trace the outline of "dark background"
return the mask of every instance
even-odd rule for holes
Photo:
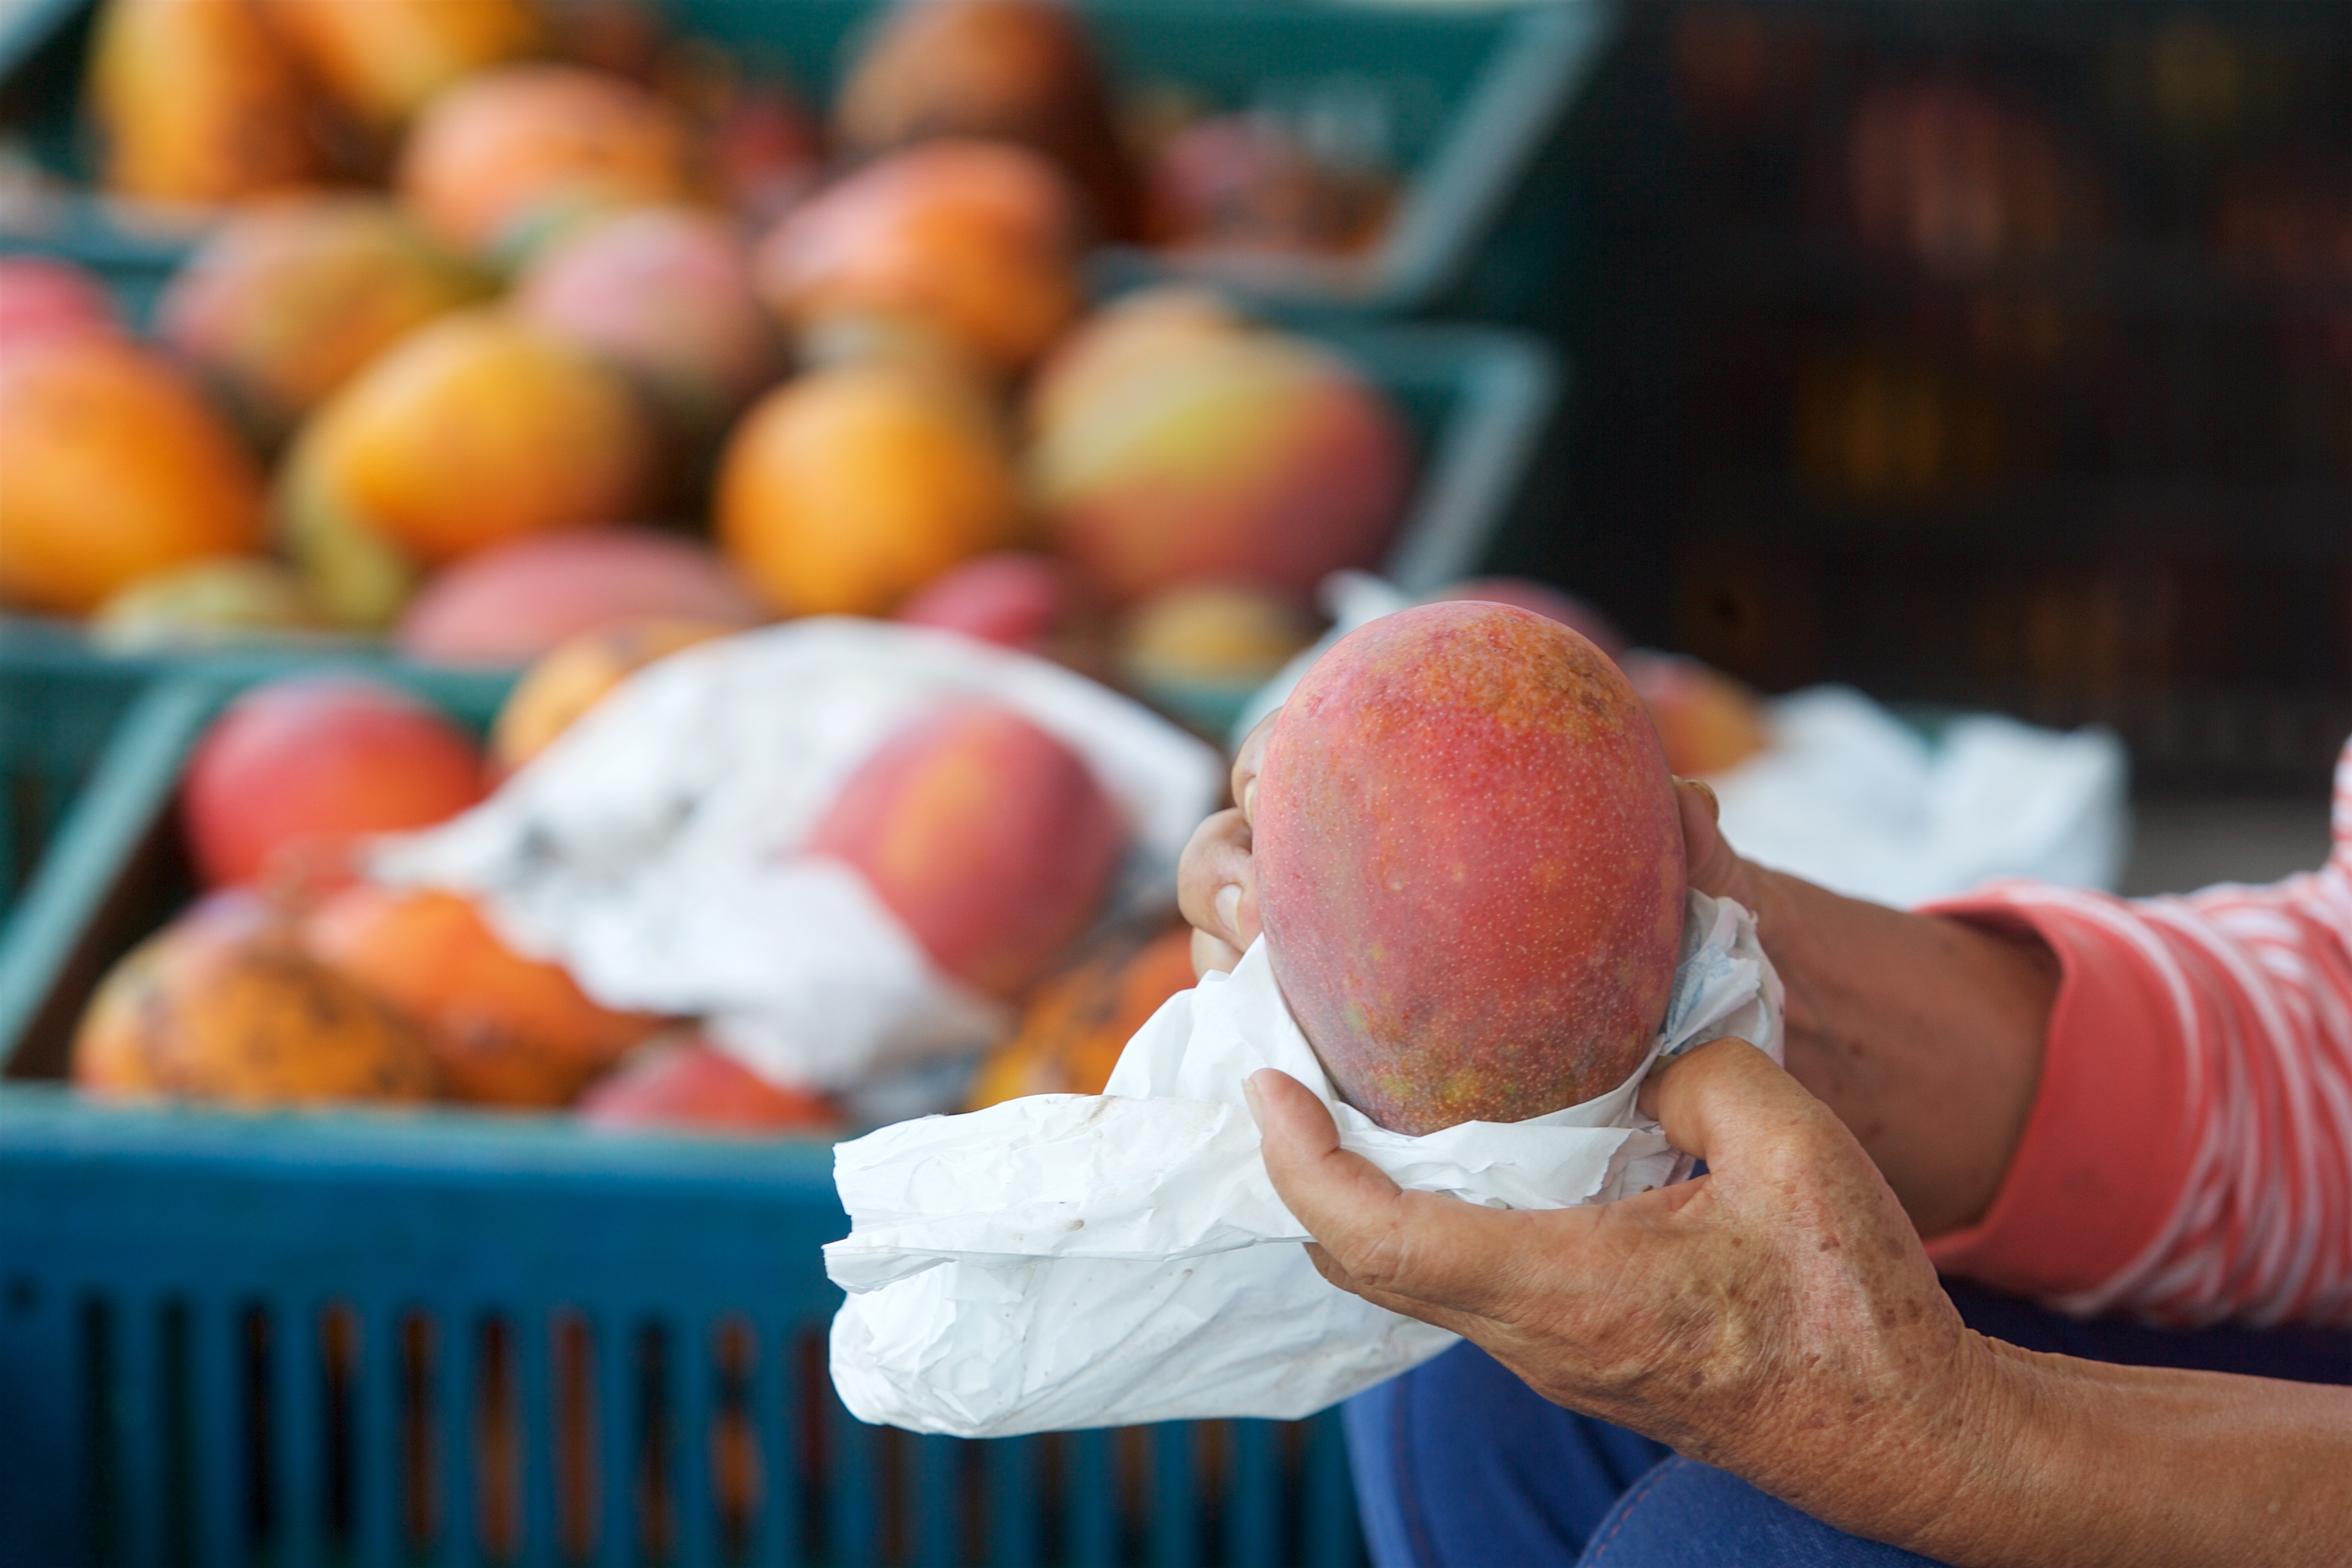
[[[1602,604],[1640,640],[1699,654],[1768,690],[1842,679],[1884,700],[1996,708],[2051,725],[2105,721],[2126,736],[2144,790],[2315,794],[2352,724],[2352,5],[2126,5],[2038,0],[2033,4],[1639,4],[1538,178],[1580,260],[1531,314],[1570,351],[1577,378],[1559,437],[1496,564],[1564,583]]]

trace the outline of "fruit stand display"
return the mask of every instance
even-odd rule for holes
[[[1560,372],[1539,343],[1483,326],[1354,320],[1423,308],[1465,278],[1606,30],[1601,7],[1561,3],[1451,14],[1267,5],[637,3],[634,0],[107,0],[15,9],[0,55],[0,1556],[11,1562],[1351,1562],[1360,1552],[1337,1421],[1211,1422],[961,1444],[850,1421],[825,1375],[832,1136],[947,1106],[1099,1089],[1124,1040],[1191,976],[1164,879],[1222,770],[1213,749],[1254,691],[1318,638],[1342,573],[1380,571],[1407,595],[1465,594],[1535,456]],[[756,987],[649,998],[533,921],[529,889],[385,860],[518,829],[516,865],[560,867],[549,818],[696,746],[644,747],[625,724],[689,710],[772,742],[693,775],[778,788],[814,816],[710,816],[751,880],[675,907],[725,923],[760,977],[828,910],[802,1013]],[[587,876],[613,891],[627,832],[604,816]],[[657,782],[648,797],[674,826],[711,804]]]
[[[140,1560],[178,1539],[232,1562],[244,1545],[347,1538],[362,1556],[429,1542],[451,1562],[512,1539],[550,1550],[551,1495],[598,1511],[604,1560],[626,1560],[628,1531],[676,1528],[683,1549],[741,1531],[817,1560],[1033,1560],[1111,1561],[1147,1543],[1154,1561],[1347,1561],[1355,1549],[1343,1457],[1332,1422],[1294,1431],[1253,1424],[1008,1442],[970,1459],[943,1440],[902,1441],[838,1419],[811,1348],[832,1301],[814,1249],[844,1228],[821,1145],[641,1143],[462,1110],[250,1118],[197,1110],[101,1109],[36,1082],[61,1072],[77,1021],[107,968],[187,898],[193,881],[171,807],[184,757],[236,688],[322,662],[320,648],[217,656],[192,667],[149,655],[94,663],[38,626],[17,626],[13,646],[51,651],[25,689],[57,692],[81,728],[123,713],[0,943],[0,1034],[13,1049],[0,1106],[0,1253],[12,1260],[0,1312],[0,1377],[30,1416],[8,1426],[8,1521],[26,1561]],[[1396,546],[1418,579],[1443,580],[1474,563],[1550,396],[1549,362],[1517,338],[1476,329],[1428,326],[1329,332],[1377,380],[1421,453],[1411,515]],[[757,1505],[698,1468],[697,1384],[672,1362],[677,1405],[648,1405],[638,1426],[592,1425],[609,1467],[656,1466],[651,1491],[582,1482],[563,1421],[546,1415],[547,1344],[491,1332],[478,1366],[431,1361],[433,1334],[577,1312],[592,1346],[618,1321],[667,1327],[671,1345],[739,1310],[761,1327],[702,1368],[777,1438],[759,1446]],[[562,720],[667,644],[614,645],[597,633],[561,648],[532,673],[540,719],[500,727],[499,752],[519,763]],[[1076,1088],[1062,1057],[1074,1048],[1098,1082],[1120,1024],[1058,1029],[1050,1016],[1024,1037],[1016,1092]],[[366,658],[357,667],[427,693],[478,731],[512,674],[411,668]],[[609,1346],[596,1363],[602,1410],[637,1411],[646,1363]],[[519,1402],[511,1428],[432,1426],[488,1386]],[[55,748],[73,729],[27,722],[16,742]],[[247,1385],[270,1356],[283,1391],[270,1405]],[[256,1446],[273,1457],[259,1469],[215,1463]],[[912,618],[966,625],[951,598]],[[529,617],[493,590],[497,627]]]
[[[822,1282],[815,1247],[845,1228],[820,1142],[616,1139],[572,1121],[452,1108],[268,1115],[93,1103],[51,1086],[109,970],[189,899],[199,865],[235,874],[237,852],[188,853],[173,805],[184,763],[236,691],[296,671],[343,667],[419,691],[478,733],[489,726],[513,670],[414,667],[318,641],[194,660],[149,653],[94,663],[58,629],[20,622],[12,646],[49,648],[58,679],[107,679],[122,719],[0,942],[0,1033],[12,1049],[1,1105],[1,1378],[31,1417],[8,1428],[6,1519],[27,1561],[144,1561],[185,1541],[200,1560],[236,1561],[255,1542],[297,1563],[321,1538],[388,1561],[419,1546],[454,1562],[585,1542],[612,1562],[674,1538],[685,1562],[722,1560],[721,1543],[753,1542],[774,1561],[1349,1561],[1354,1526],[1337,1425],[1236,1424],[1009,1441],[976,1448],[875,1433],[842,1417],[822,1376],[821,1326],[836,1296]],[[531,540],[438,580],[410,612],[407,631],[509,666],[551,643],[490,735],[499,767],[515,767],[638,665],[728,629],[736,579],[709,575],[707,549],[677,535],[608,530]],[[1538,429],[1554,380],[1549,358],[1509,333],[1417,324],[1323,330],[1406,438],[1389,569],[1404,580],[1441,584],[1474,564]],[[1181,975],[1156,942],[1048,986],[977,1096],[1097,1088],[1121,1036]],[[899,619],[1074,658],[1059,601],[1036,595],[1039,557],[974,560],[899,606]],[[708,1116],[715,1100],[770,1130],[806,1105],[734,1079],[711,1093],[709,1055],[675,1052],[609,1075],[580,1105],[608,1125]],[[631,621],[574,636],[500,574],[546,580],[546,550],[586,538],[601,551],[555,563],[561,594],[597,607],[614,582],[661,584],[699,617]],[[1217,687],[1181,657],[1198,634],[1179,615],[1140,645],[1177,668],[1124,675],[1214,724],[1246,685]],[[1290,654],[1312,626],[1265,636],[1213,605],[1196,611],[1244,675]],[[126,1084],[210,1092],[247,1081],[246,1067],[208,1079],[134,1054]],[[249,785],[190,795],[239,803]]]
[[[824,149],[858,155],[940,132],[1015,135],[1066,158],[1099,216],[1096,274],[1109,284],[1177,276],[1213,279],[1265,300],[1311,309],[1392,312],[1425,309],[1463,281],[1507,211],[1511,228],[1501,271],[1523,295],[1558,271],[1564,228],[1530,205],[1519,186],[1610,33],[1610,10],[1580,0],[1447,13],[1265,3],[1199,5],[1126,0],[1078,8],[1078,26],[1035,31],[1006,7],[883,26],[887,10],[861,0],[483,1],[418,26],[362,0],[215,15],[134,0],[112,9],[68,3],[25,5],[0,41],[0,128],[15,154],[0,226],[110,267],[148,294],[186,244],[191,215],[141,211],[139,200],[208,204],[274,184],[382,171],[387,139],[427,96],[470,73],[515,58],[554,57],[646,81],[718,130],[717,161],[737,194],[769,207],[788,201]],[[242,117],[271,130],[240,139],[227,128]]]
[[[0,1377],[13,1416],[0,1430],[0,1554],[19,1563],[316,1561],[329,1548],[357,1561],[834,1562],[1348,1562],[1357,1548],[1337,1425],[1228,1423],[964,1445],[865,1428],[840,1413],[823,1374],[823,1326],[838,1298],[817,1268],[817,1248],[844,1229],[824,1139],[691,1140],[468,1109],[226,1112],[193,1102],[103,1105],[26,1079],[58,1073],[71,1040],[85,1082],[105,1079],[106,1002],[89,1007],[98,977],[233,857],[251,816],[181,781],[187,767],[236,786],[246,769],[220,716],[238,695],[320,689],[266,666],[184,675],[156,684],[79,811],[69,879],[51,867],[16,927],[0,992],[15,1047],[0,1104]],[[478,733],[499,703],[506,678],[409,671],[397,679]],[[1012,1059],[1036,1062],[1041,1037],[1072,1034],[1066,996],[1050,999]],[[343,930],[321,940],[351,947],[353,905],[330,893]],[[246,723],[242,749],[268,767],[268,737]],[[252,1058],[229,1084],[282,1070]],[[251,985],[209,994],[251,1007]],[[169,973],[142,1007],[168,1006]]]

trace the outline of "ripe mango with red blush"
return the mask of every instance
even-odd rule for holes
[[[1026,990],[1088,925],[1109,886],[1124,837],[1118,811],[1085,761],[1073,749],[1017,711],[993,703],[969,702],[937,710],[899,728],[851,775],[803,847],[808,854],[839,858],[857,870],[943,972],[985,993],[1010,998]]]
[[[1048,557],[1024,552],[1001,552],[977,557],[940,575],[898,608],[893,618],[903,623],[960,632],[982,641],[1031,652],[1045,653],[1079,616],[1076,590],[1066,569]]]
[[[0,352],[47,337],[88,333],[110,336],[121,331],[121,314],[107,286],[96,274],[74,263],[34,254],[0,255]]]
[[[1394,406],[1350,366],[1315,343],[1276,331],[1227,330],[1174,318],[1147,334],[1136,319],[1114,317],[1101,329],[1127,341],[1114,350],[1095,348],[1083,331],[1061,353],[1078,368],[1048,367],[1040,378],[1029,458],[1031,480],[1053,541],[1099,593],[1122,605],[1171,586],[1204,582],[1246,583],[1307,596],[1330,571],[1376,566],[1402,519],[1412,468],[1412,442]]]
[[[979,367],[1011,374],[1030,363],[1083,308],[1076,198],[1059,169],[1035,153],[1007,142],[948,140],[924,142],[885,156],[839,180],[787,214],[761,247],[755,266],[763,297],[793,334],[805,357],[825,357],[827,344],[877,334],[933,338]]]
[[[1055,0],[917,0],[890,6],[836,98],[834,121],[840,143],[858,155],[868,156],[922,141],[951,136],[992,138],[1024,143],[1053,159],[1069,172],[1087,196],[1097,228],[1111,237],[1129,237],[1135,228],[1136,181],[1115,126],[1101,71],[1077,14]]]
[[[526,62],[479,72],[438,96],[418,116],[403,149],[397,178],[401,194],[428,227],[446,243],[468,255],[511,264],[568,223],[600,211],[694,199],[704,184],[690,128],[682,116],[649,90],[621,77],[563,64]]]
[[[513,306],[520,315],[601,353],[629,373],[682,437],[705,442],[783,370],[782,341],[753,288],[749,253],[730,218],[682,206],[635,210],[562,236],[537,255],[517,280]]]
[[[590,1087],[578,1102],[578,1114],[591,1125],[608,1130],[711,1131],[747,1134],[818,1133],[837,1131],[845,1122],[840,1111],[829,1100],[811,1090],[772,1083],[707,1041],[698,1037],[651,1041],[633,1053],[611,1073]]]
[[[1376,620],[1342,639],[1308,671],[1273,722],[1257,785],[1254,833],[1258,902],[1274,969],[1288,1004],[1341,1095],[1382,1126],[1418,1136],[1466,1121],[1518,1121],[1579,1103],[1618,1087],[1651,1049],[1670,996],[1685,905],[1685,864],[1672,779],[1637,695],[1612,661],[1569,626],[1511,606],[1465,601],[1418,606]]]
[[[184,360],[197,368],[252,430],[272,440],[374,358],[422,324],[485,295],[487,281],[435,245],[389,200],[352,194],[303,195],[252,204],[227,216],[173,277],[157,305],[159,334]]]
[[[533,536],[472,555],[436,575],[405,610],[395,639],[403,656],[418,661],[483,667],[526,665],[572,638],[623,621],[652,616],[689,619],[741,630],[768,617],[751,591],[709,545],[686,536],[642,528],[574,530]]]
[[[252,881],[278,856],[301,854],[310,846],[335,847],[366,835],[422,827],[445,820],[478,802],[483,792],[481,760],[469,736],[429,707],[394,688],[345,676],[296,678],[257,688],[235,701],[208,731],[193,755],[182,796],[183,817],[192,858],[208,887]]]
[[[1694,778],[1727,772],[1765,751],[1771,742],[1765,706],[1754,691],[1734,679],[1689,657],[1635,652],[1621,657],[1622,666],[1647,709],[1672,771]]]

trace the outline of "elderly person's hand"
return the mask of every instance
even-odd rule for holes
[[[1551,1401],[1631,1428],[1734,1473],[1834,1526],[1955,1563],[2336,1563],[2352,1522],[2352,1398],[2343,1391],[2209,1374],[2119,1368],[2018,1351],[1964,1328],[1889,1189],[1839,1119],[1750,1045],[1726,1039],[1696,1048],[1651,1079],[1643,1100],[1676,1147],[1708,1161],[1706,1175],[1612,1204],[1541,1212],[1497,1211],[1397,1187],[1371,1163],[1342,1149],[1328,1109],[1286,1075],[1266,1068],[1249,1080],[1270,1176],[1295,1215],[1319,1241],[1309,1251],[1333,1285],[1470,1338]]]

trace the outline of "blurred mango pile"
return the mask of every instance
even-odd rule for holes
[[[202,897],[115,965],[85,1008],[71,1053],[74,1081],[101,1096],[186,1099],[254,1106],[440,1100],[509,1110],[574,1107],[592,1124],[761,1133],[825,1131],[844,1125],[843,1109],[814,1089],[765,1076],[702,1035],[698,1020],[618,1010],[592,1001],[563,965],[516,952],[469,893],[371,879],[365,846],[376,835],[434,826],[467,809],[593,700],[590,683],[548,679],[574,659],[519,687],[499,716],[487,757],[463,728],[403,689],[349,672],[293,676],[251,688],[216,717],[190,758],[179,797],[178,830]],[[1031,1092],[1098,1091],[1127,1039],[1165,999],[1192,984],[1189,938],[1171,910],[1106,921],[1102,916],[1128,834],[1119,808],[1077,752],[1010,708],[967,701],[910,719],[844,780],[799,852],[836,860],[862,880],[940,973],[1020,1022],[982,1070],[980,1102]],[[608,672],[673,644],[611,629],[566,645],[570,656],[601,656]]]
[[[0,602],[20,611],[89,618],[101,641],[139,647],[278,634],[389,636],[412,658],[514,665],[622,614],[743,625],[798,614],[907,615],[1109,669],[1122,664],[1234,689],[1262,679],[1314,633],[1307,595],[1329,570],[1376,563],[1402,519],[1414,459],[1399,412],[1349,364],[1305,340],[1246,322],[1210,295],[1161,290],[1089,313],[1077,260],[1098,237],[1306,247],[1356,244],[1364,225],[1332,226],[1312,159],[1274,157],[1276,121],[1157,110],[1125,136],[1078,21],[1044,0],[940,0],[882,12],[824,124],[708,47],[667,40],[635,5],[493,0],[108,0],[95,26],[89,94],[117,192],[226,205],[156,303],[150,339],[133,340],[98,279],[54,258],[0,256]]]

